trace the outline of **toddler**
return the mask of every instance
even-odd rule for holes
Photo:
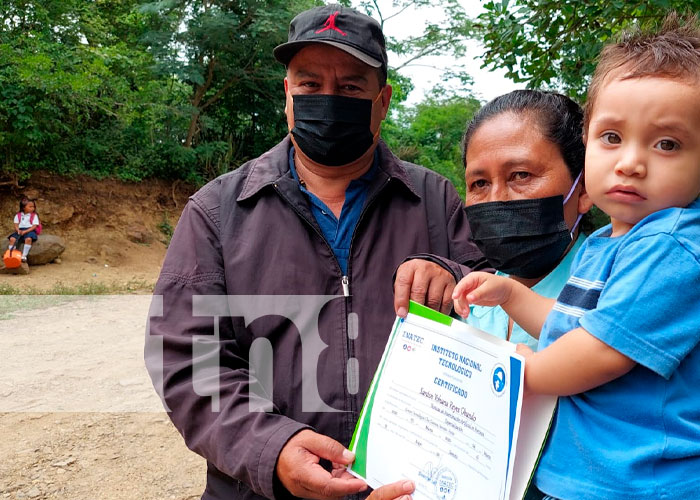
[[[584,122],[586,192],[593,202],[611,218],[611,224],[592,234],[575,257],[571,276],[557,300],[542,298],[515,280],[484,273],[471,273],[454,289],[455,309],[461,315],[469,314],[469,304],[499,305],[524,329],[541,340],[536,354],[523,345],[517,348],[526,357],[525,382],[526,391],[559,395],[559,405],[535,478],[535,485],[549,498],[572,500],[614,499],[618,500],[700,498],[700,349],[700,87],[700,29],[696,17],[683,23],[672,15],[657,34],[634,33],[603,49],[590,87]]]

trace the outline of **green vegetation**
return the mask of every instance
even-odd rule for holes
[[[285,69],[272,58],[271,48],[286,39],[288,22],[294,13],[314,4],[314,0],[238,0],[173,0],[149,2],[134,0],[43,0],[7,0],[0,3],[0,182],[19,182],[40,168],[63,174],[84,173],[136,181],[149,177],[178,178],[199,184],[253,157],[277,142],[286,133],[282,84]]]
[[[483,60],[488,67],[506,69],[508,77],[517,82],[526,82],[530,88],[540,88],[548,86],[562,90],[573,97],[583,98],[591,75],[595,67],[595,60],[603,45],[621,31],[633,26],[648,27],[658,26],[666,15],[673,9],[681,13],[691,12],[700,13],[700,0],[651,0],[644,2],[627,2],[620,0],[590,0],[583,2],[576,0],[506,0],[488,2],[484,5],[486,12],[479,16],[475,32],[487,49]]]
[[[480,106],[480,102],[471,96],[445,96],[443,89],[437,88],[422,102],[411,108],[400,106],[393,119],[389,120],[383,129],[383,136],[394,152],[403,159],[433,169],[446,177],[456,186],[463,198],[465,193],[464,170],[460,142],[467,124]]]
[[[234,168],[270,148],[287,133],[283,89],[284,68],[272,58],[272,48],[286,40],[289,20],[299,11],[321,3],[317,0],[94,0],[6,0],[0,3],[0,184],[19,184],[38,169],[66,175],[85,174],[136,182],[149,177],[181,179],[198,185]],[[409,65],[428,55],[450,54],[461,56],[472,25],[457,0],[401,0],[394,3],[395,14],[382,13],[374,2],[354,3],[385,24],[400,22],[403,9],[410,5],[433,12],[438,6],[445,19],[428,25],[424,31],[402,42],[389,37],[390,51],[406,56]],[[387,140],[421,147],[406,120],[412,115],[399,113],[399,106],[413,86],[392,67],[389,78],[395,86],[395,125],[386,129]],[[451,166],[444,163],[448,157],[433,158],[428,151],[420,160],[452,177]],[[458,67],[452,72],[465,78]],[[160,228],[167,237],[168,227]]]
[[[0,296],[44,295],[48,296],[96,295],[103,295],[133,293],[150,293],[155,285],[144,280],[131,280],[125,283],[113,283],[107,284],[99,282],[92,282],[88,281],[83,283],[72,285],[66,285],[60,282],[55,284],[50,288],[45,289],[28,286],[17,287],[7,283],[0,283]],[[8,299],[2,299],[3,302]]]
[[[199,185],[265,152],[287,133],[283,88],[284,68],[272,58],[272,48],[286,40],[289,20],[299,11],[320,4],[321,0],[37,0],[3,0],[0,4],[0,184],[18,184],[39,169],[69,175],[78,173],[137,182],[145,178],[181,179]],[[405,66],[421,63],[426,56],[451,55],[458,61],[466,55],[465,42],[472,37],[484,42],[486,49],[484,65],[506,69],[510,78],[533,87],[553,87],[582,99],[600,46],[626,26],[657,24],[670,9],[700,12],[700,0],[651,0],[647,2],[518,0],[485,2],[486,12],[471,20],[457,0],[395,0],[391,12],[383,12],[375,0],[340,0],[375,16],[390,35],[393,25],[404,21],[407,8],[425,13],[430,23],[404,41],[388,36],[387,43],[392,54],[402,56],[402,65],[389,68],[389,80],[395,88],[391,112],[381,135],[401,157],[439,171],[464,191],[458,142],[465,124],[480,104],[469,94],[470,78],[458,63],[445,74],[454,86],[437,88],[415,107],[404,104],[413,83],[399,72]],[[165,223],[160,228],[167,239],[170,226]]]
[[[162,220],[157,226],[157,227],[164,237],[163,243],[168,247],[174,232],[174,228],[170,222],[168,212],[164,211]]]

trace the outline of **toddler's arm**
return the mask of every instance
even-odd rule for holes
[[[579,327],[563,335],[549,346],[535,353],[526,346],[518,345],[517,351],[526,358],[524,378],[526,391],[563,396],[581,393],[609,382],[629,372],[637,364],[633,360],[622,354]]]
[[[452,295],[455,311],[463,317],[467,317],[469,313],[469,304],[488,306],[500,305],[512,319],[533,337],[538,338],[546,318],[556,301],[539,295],[524,285],[512,279],[483,272],[472,272],[460,281],[455,288]]]

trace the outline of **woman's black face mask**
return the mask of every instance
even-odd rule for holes
[[[546,198],[489,202],[476,204],[465,208],[474,242],[492,266],[502,272],[524,278],[537,278],[543,276],[552,270],[561,257],[571,241],[570,233],[563,216],[563,195]]]
[[[342,166],[357,160],[370,148],[374,141],[374,137],[370,129],[373,100],[333,95],[293,95],[294,127],[291,132],[297,145],[305,155],[315,162],[327,166]]]
[[[543,277],[555,268],[572,240],[574,231],[581,218],[580,214],[572,229],[569,229],[564,219],[563,207],[569,200],[581,176],[579,174],[566,198],[560,195],[544,198],[489,202],[472,205],[465,208],[474,241],[491,265],[501,272],[528,279]]]

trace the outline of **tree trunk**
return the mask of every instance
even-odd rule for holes
[[[192,113],[191,119],[185,143],[185,148],[191,148],[193,143],[202,109],[200,107],[203,98],[211,86],[213,79],[214,69],[216,65],[216,58],[212,56],[208,63],[207,76],[206,82],[202,85],[196,85],[194,94],[191,103],[194,109]]]
[[[196,133],[198,123],[200,114],[198,109],[193,112],[187,134],[186,140],[184,146],[187,148],[191,148],[195,133]]]

